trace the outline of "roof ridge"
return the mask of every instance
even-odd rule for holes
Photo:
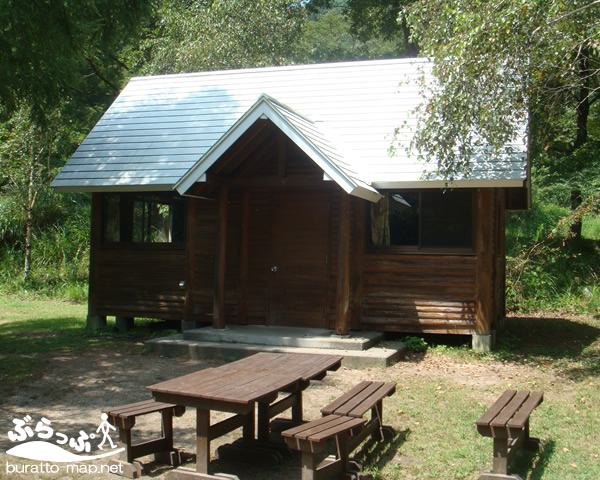
[[[298,64],[239,68],[216,70],[204,70],[193,72],[153,74],[136,76],[132,77],[128,82],[137,82],[147,80],[174,77],[180,78],[183,77],[206,76],[232,75],[251,72],[288,71],[297,70],[316,69],[343,68],[352,66],[355,67],[362,65],[388,65],[418,63],[431,63],[426,57],[404,57],[400,58],[350,61]]]

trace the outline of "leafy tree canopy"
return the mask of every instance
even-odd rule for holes
[[[398,57],[398,46],[396,41],[376,37],[360,39],[353,33],[349,19],[335,8],[318,12],[310,16],[304,23],[300,40],[298,46],[297,60],[302,63],[346,61],[364,59],[389,58]]]
[[[305,9],[299,4],[294,4],[284,0],[257,0],[250,2],[234,0],[163,0],[156,16],[155,22],[149,30],[136,59],[136,71],[141,74],[156,73],[173,73],[277,65],[284,63],[295,50],[302,22],[305,17]]]
[[[118,56],[120,47],[135,34],[141,21],[151,10],[153,0],[81,0],[74,2],[63,0],[0,0],[0,105],[5,115],[21,108],[19,104],[26,103],[30,105],[36,118],[41,119],[66,98],[74,94],[86,95],[91,87],[90,82],[101,81],[112,90],[119,90],[118,82],[114,80],[114,69],[120,69],[124,66]]]
[[[560,132],[574,148],[586,141],[589,108],[598,98],[598,76],[600,45],[600,1],[491,0],[419,0],[404,10],[402,18],[411,27],[413,40],[417,42],[423,54],[435,60],[434,74],[438,83],[421,115],[421,127],[414,143],[425,159],[437,161],[439,172],[447,178],[470,169],[469,157],[485,143],[500,154],[503,146],[513,141],[531,114],[531,135],[537,141],[538,151],[548,147],[548,142]]]
[[[410,40],[408,26],[402,17],[398,22],[399,15],[406,6],[412,4],[416,0],[313,0],[307,4],[308,11],[318,11],[323,8],[335,11],[341,11],[350,23],[350,33],[365,43],[377,39],[392,41],[396,46],[395,56],[417,56],[417,46]]]

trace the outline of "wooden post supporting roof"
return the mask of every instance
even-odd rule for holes
[[[218,203],[218,215],[217,236],[216,255],[215,284],[213,308],[213,327],[221,329],[225,328],[225,290],[226,268],[226,247],[227,233],[228,211],[228,190],[226,186],[222,185],[219,190]]]
[[[494,206],[495,202],[494,190],[490,188],[483,188],[478,190],[477,200],[478,204],[476,243],[477,262],[476,305],[476,323],[475,327],[477,335],[487,335],[491,333],[495,317],[494,306],[495,300],[494,275],[495,252],[497,239],[494,231],[496,223]]]
[[[248,268],[249,254],[249,214],[250,194],[248,190],[244,190],[242,194],[241,215],[240,255],[240,282],[239,305],[239,310],[238,319],[241,324],[247,324],[248,299],[248,284],[249,272]]]
[[[362,310],[363,280],[363,257],[365,246],[366,210],[367,205],[365,200],[354,197],[352,200],[354,219],[354,231],[351,246],[352,270],[351,293],[352,299],[351,329],[360,329]]]
[[[497,222],[496,233],[498,240],[496,251],[496,284],[495,288],[496,292],[496,326],[498,327],[506,315],[506,299],[505,295],[506,287],[506,238],[505,234],[506,214],[506,192],[503,190],[496,190],[496,196]]]
[[[337,335],[347,335],[349,328],[350,284],[350,201],[350,196],[343,190],[340,195],[339,232],[338,251],[336,301],[336,319],[335,330]]]
[[[185,283],[180,287],[185,289],[184,308],[184,319],[182,325],[182,330],[195,327],[194,323],[193,285],[194,287],[195,253],[195,237],[196,231],[195,227],[197,207],[197,199],[185,198],[186,208],[186,238],[185,247],[186,251],[185,255],[186,259],[185,270]]]
[[[90,245],[89,280],[88,295],[88,304],[87,327],[93,329],[98,329],[106,327],[106,316],[98,313],[99,300],[98,297],[98,266],[97,254],[101,246],[102,232],[102,194],[98,193],[92,193],[92,199]]]

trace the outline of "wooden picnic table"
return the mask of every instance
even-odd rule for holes
[[[197,415],[196,428],[196,471],[177,469],[172,472],[171,478],[188,478],[211,479],[219,478],[209,474],[210,450],[210,441],[242,426],[244,442],[251,443],[255,441],[268,442],[270,419],[286,410],[291,408],[293,421],[302,423],[302,393],[309,385],[311,380],[319,380],[325,377],[328,371],[337,370],[341,365],[342,357],[330,355],[270,353],[263,352],[214,368],[210,368],[179,377],[147,387],[156,401],[196,408]],[[236,414],[211,426],[210,414],[212,410]],[[279,400],[279,393],[289,393],[283,398]],[[257,427],[257,438],[253,435]],[[255,424],[255,409],[257,413]]]

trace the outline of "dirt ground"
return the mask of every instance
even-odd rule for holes
[[[204,368],[218,366],[222,361],[206,360],[190,360],[132,353],[129,346],[109,350],[90,351],[75,355],[70,354],[48,357],[44,377],[35,379],[23,386],[5,401],[0,411],[0,424],[4,430],[0,438],[0,452],[5,452],[16,444],[8,439],[8,430],[14,427],[13,420],[31,417],[32,427],[43,417],[51,421],[51,427],[71,438],[78,437],[81,430],[90,433],[96,432],[101,422],[101,411],[105,408],[151,398],[145,386]],[[407,384],[414,378],[424,375],[452,380],[458,385],[485,387],[517,377],[536,377],[536,370],[523,365],[479,362],[465,364],[457,360],[453,363],[430,354],[411,357],[387,369],[376,368],[353,370],[344,367],[328,374],[324,380],[315,382],[305,391],[304,400],[305,419],[319,418],[319,408],[350,388],[360,379],[377,379],[402,378]],[[175,419],[176,445],[186,452],[195,452],[195,412],[191,408],[181,417]],[[159,427],[159,415],[155,414],[140,418],[135,429],[136,441],[151,439]],[[266,468],[262,475],[259,468],[250,475],[252,479],[300,478],[298,462],[292,462],[275,476],[272,469]],[[10,462],[23,466],[29,462],[1,453],[0,458],[0,478],[33,478],[30,471],[26,476],[8,472]],[[248,465],[221,465],[216,457],[211,468],[215,471],[225,471],[248,478]],[[150,478],[164,479],[170,468],[152,462],[152,457],[145,457],[141,460],[147,465]],[[38,478],[64,479],[79,478],[117,478],[110,474],[98,475],[85,474],[91,470],[83,470],[81,474],[38,475]],[[231,442],[239,433],[235,432],[212,442],[213,455],[219,444]],[[88,467],[94,463],[99,466],[108,462],[104,459],[83,463]],[[91,441],[92,453],[96,450],[97,440]],[[118,433],[112,432],[112,439],[117,443]],[[212,421],[220,419],[214,413]],[[30,461],[31,466],[40,462]],[[290,472],[290,468],[299,472]]]

